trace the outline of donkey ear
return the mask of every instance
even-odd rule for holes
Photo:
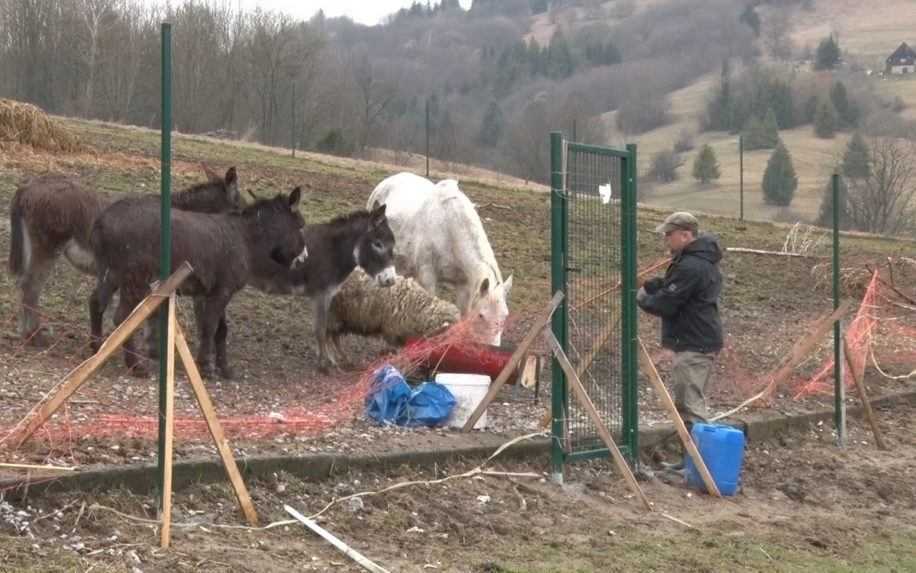
[[[228,169],[225,175],[225,179],[224,180],[226,185],[232,185],[233,183],[237,183],[237,178],[238,180],[236,168],[233,166]]]
[[[288,199],[288,204],[291,209],[296,209],[301,199],[302,193],[301,187],[297,186],[291,193]]]
[[[208,167],[205,163],[201,162],[200,164],[203,171],[206,176],[211,183],[221,183],[223,180],[218,174]]]
[[[380,204],[378,200],[375,200],[372,205],[371,212],[374,215],[376,211],[377,211],[381,208],[384,208],[385,204]]]
[[[385,221],[386,217],[385,213],[386,211],[386,204],[378,205],[378,202],[376,202],[372,211],[370,214],[370,225],[374,228],[379,226]]]
[[[489,278],[485,278],[480,282],[479,293],[479,297],[484,297],[488,294],[490,287],[490,283]]]
[[[505,296],[508,296],[509,291],[511,290],[513,281],[513,275],[510,275],[503,283],[502,287]]]

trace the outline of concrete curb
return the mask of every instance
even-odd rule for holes
[[[319,481],[351,469],[389,469],[404,465],[429,466],[464,459],[484,459],[511,437],[503,435],[480,434],[480,445],[450,450],[419,450],[370,455],[320,454],[305,456],[253,456],[239,461],[238,465],[247,480],[268,478],[275,472],[283,471],[303,479]],[[151,464],[106,466],[25,486],[21,482],[10,480],[0,482],[0,490],[13,497],[63,491],[101,491],[122,488],[141,495],[155,491],[157,484],[156,466]],[[763,441],[783,433],[802,430],[820,422],[833,420],[832,408],[796,415],[765,413],[733,417],[743,428],[749,442]],[[224,470],[217,458],[179,462],[174,465],[173,486],[176,490],[198,483],[212,483],[226,480]],[[500,454],[500,460],[550,456],[550,439],[543,438],[517,443]],[[650,450],[673,433],[673,424],[665,424],[640,431],[640,449],[644,452]],[[873,407],[879,408],[908,403],[916,405],[916,390],[882,396],[872,400]],[[854,406],[847,409],[848,416],[861,416],[862,406]]]

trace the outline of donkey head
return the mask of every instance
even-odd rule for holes
[[[480,340],[495,346],[499,346],[501,342],[501,336],[509,313],[507,302],[509,292],[512,286],[512,275],[503,282],[497,283],[494,275],[492,282],[490,277],[483,278],[474,292],[469,303],[469,314],[474,317],[474,330]]]
[[[172,196],[172,205],[180,209],[205,213],[217,213],[226,212],[238,209],[242,206],[242,200],[239,190],[238,177],[235,167],[230,167],[224,177],[219,176],[208,167],[202,164],[204,172],[208,178],[207,182],[197,184]]]
[[[299,208],[302,193],[301,188],[297,187],[289,195],[279,194],[271,199],[261,199],[245,209],[243,215],[249,223],[255,226],[255,250],[260,253],[265,253],[276,262],[286,266],[305,250],[304,228],[305,224]]]
[[[370,214],[367,228],[357,243],[355,254],[357,264],[371,276],[375,278],[379,286],[390,286],[395,283],[396,274],[394,263],[394,253],[395,239],[386,216],[386,205],[379,205],[376,201]]]

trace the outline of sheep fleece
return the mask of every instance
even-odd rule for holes
[[[334,337],[346,334],[357,334],[365,336],[382,336],[390,345],[403,345],[408,338],[425,336],[445,326],[455,324],[461,318],[458,308],[453,304],[433,296],[412,279],[399,276],[391,287],[381,287],[361,269],[357,268],[350,275],[332,301],[327,332]]]

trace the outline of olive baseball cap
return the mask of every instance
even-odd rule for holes
[[[663,222],[655,228],[655,232],[660,233],[665,233],[676,230],[688,230],[696,234],[698,230],[699,226],[698,220],[690,212],[675,212],[667,217]]]

